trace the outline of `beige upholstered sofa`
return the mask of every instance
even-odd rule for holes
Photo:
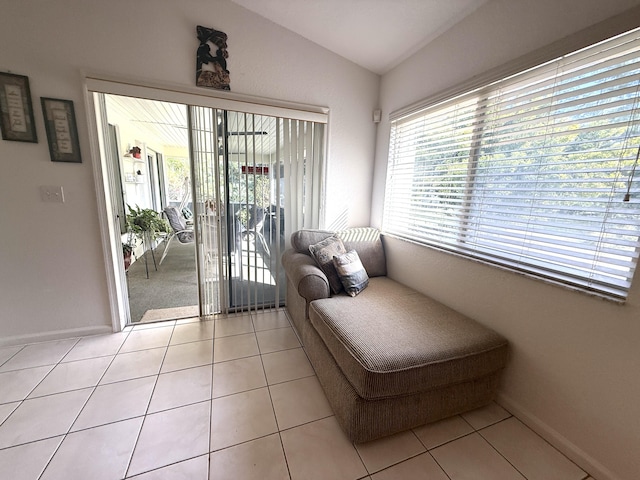
[[[435,301],[387,277],[383,241],[378,231],[370,227],[337,232],[305,230],[294,233],[291,239],[292,246],[283,253],[282,261],[287,277],[287,309],[336,416],[345,433],[355,442],[368,441],[483,406],[494,398],[501,374],[508,357],[507,341],[495,332]],[[356,250],[369,278],[368,286],[354,297],[344,293],[332,294],[327,276],[312,257],[309,247],[335,234],[341,239],[347,251]]]

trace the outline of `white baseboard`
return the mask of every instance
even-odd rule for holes
[[[109,334],[113,331],[111,326],[95,326],[93,327],[83,327],[70,329],[41,332],[34,334],[5,337],[0,338],[0,347],[7,346],[29,344],[55,340],[101,334]]]
[[[543,421],[506,395],[499,393],[497,398],[497,402],[534,431],[546,440],[581,468],[587,472],[596,480],[623,480],[602,464],[577,446]]]

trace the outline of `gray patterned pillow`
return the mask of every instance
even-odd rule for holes
[[[337,295],[342,289],[342,284],[333,263],[333,257],[339,255],[347,253],[342,240],[335,236],[331,236],[313,245],[308,246],[311,254],[318,265],[327,277],[332,292]]]
[[[353,297],[357,295],[367,287],[369,282],[369,278],[365,269],[362,264],[357,252],[354,249],[344,254],[334,256],[333,261],[336,271],[347,294]]]

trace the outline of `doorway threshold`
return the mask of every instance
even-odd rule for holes
[[[140,321],[132,324],[134,325],[141,323],[148,323],[169,320],[173,320],[199,316],[199,309],[198,305],[194,305],[188,306],[146,310]]]

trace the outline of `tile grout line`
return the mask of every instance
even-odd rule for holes
[[[147,417],[150,415],[154,415],[161,412],[154,412],[154,413],[147,415],[143,415],[144,419],[137,436],[136,441],[129,460],[124,478],[134,478],[138,476],[149,472],[158,470],[199,457],[209,455],[209,452],[202,454],[190,456],[186,458],[174,461],[168,464],[155,467],[135,474],[131,476],[128,475],[134,453],[140,439],[140,435]],[[204,401],[195,402],[191,404],[178,406],[162,411],[162,412],[166,412],[207,402],[211,402],[211,400],[202,400]],[[133,417],[137,419],[141,417]],[[119,422],[111,422],[115,424]]]
[[[514,417],[512,414],[501,406],[509,415],[507,417],[479,428],[474,427],[462,414],[458,415],[473,429],[473,431],[437,446],[430,450],[428,450],[432,457],[444,472],[449,476],[430,451],[458,440],[462,438],[468,437],[474,434],[478,434],[482,440],[486,442],[492,449],[510,465],[513,467],[516,472],[522,476],[524,480],[528,478],[514,465],[488,440],[482,435],[481,431],[504,422]]]
[[[99,379],[95,386],[92,387],[92,390],[81,407],[73,420],[67,429],[66,433],[63,434],[62,439],[55,450],[50,457],[38,478],[42,477],[60,449],[70,433],[73,426],[86,406],[96,389],[99,382]],[[104,370],[103,375],[105,374],[107,369]],[[79,342],[76,342],[75,346]]]
[[[95,393],[102,380],[120,352],[122,348],[129,336],[132,330],[126,334],[126,336],[120,345],[108,366],[107,367],[94,387],[93,390],[78,413],[58,447],[43,470],[40,476],[42,476],[60,448],[69,434],[70,430],[77,421],[79,417],[86,407],[88,403]],[[125,477],[135,448],[135,444],[129,457],[125,471]],[[136,438],[136,443],[141,431],[144,420],[143,420],[140,425]],[[113,424],[118,422],[110,422],[105,425]],[[79,430],[80,431],[90,430],[89,429]],[[95,426],[90,428],[97,428]],[[138,418],[137,416],[132,418]]]
[[[430,450],[427,450],[427,452],[433,460],[435,463],[449,480],[452,480],[450,475],[446,471],[443,466],[442,466],[431,452]]]
[[[91,393],[75,417],[66,433],[32,441],[33,442],[26,442],[23,444],[16,445],[12,445],[6,448],[11,448],[15,446],[24,445],[44,440],[58,437],[62,437],[60,443],[42,471],[44,472],[50,463],[60,447],[66,438],[70,433],[75,433],[117,423],[123,420],[108,422],[101,425],[96,425],[82,429],[81,429],[76,432],[69,432],[77,420],[80,415],[85,409],[87,404],[90,400],[99,386],[103,386],[99,383],[105,376],[107,371],[111,366],[114,362],[115,358],[118,354],[130,353],[134,352],[121,352],[123,346],[133,329],[129,329],[126,333],[127,333],[126,337],[123,341],[115,354],[116,355],[102,355],[100,354],[91,356],[86,358],[75,360],[74,361],[80,361],[89,360],[97,358],[101,358],[105,356],[111,356],[113,357],[98,380],[97,384],[92,386],[58,392],[47,395],[43,395],[42,397],[36,397],[39,398],[54,395],[58,393],[65,393],[69,391],[74,391],[81,390],[85,388],[93,388]],[[71,363],[69,362],[63,362],[64,358],[66,358],[73,348],[75,348],[82,339],[83,338],[79,338],[70,348],[57,363],[51,364],[52,368],[38,384],[38,385],[47,378],[50,373],[54,369],[59,365],[63,363]],[[152,376],[156,377],[156,381],[154,384],[154,392],[157,385],[157,383],[160,373],[151,375],[129,379],[120,380],[113,382],[105,384],[103,385],[111,385],[141,378],[147,378]],[[127,467],[127,472],[130,467],[130,464],[138,442],[140,434],[142,430],[144,424],[144,419],[143,421],[140,426],[136,440],[136,444],[132,450]],[[137,418],[143,417],[145,420],[148,413],[148,409],[150,404],[150,400],[147,406],[146,413],[142,415],[129,418],[124,420],[131,420]],[[169,344],[165,348],[163,359],[161,363],[161,367],[165,360],[168,350]],[[20,406],[26,399],[26,398],[19,401],[18,404],[12,412]],[[172,407],[177,408],[191,405],[203,402],[195,402],[190,404],[185,405],[181,405],[178,407]],[[21,351],[22,351],[22,348],[13,354],[15,355]],[[33,392],[33,391],[37,386],[30,390],[29,394]],[[175,325],[173,325],[174,331],[172,331],[172,336],[175,331]],[[178,369],[183,370],[196,367],[188,367],[190,368]],[[213,383],[212,381],[211,391],[212,393],[213,387]],[[153,391],[149,399],[151,400],[153,393]],[[210,401],[213,399],[211,398],[205,401]],[[193,342],[184,342],[187,343],[195,343]],[[212,367],[213,369],[213,363],[211,363]],[[10,414],[7,418],[8,418],[12,415]],[[147,348],[142,350],[148,350]],[[41,365],[37,366],[41,368]],[[153,413],[159,413],[158,411]],[[7,361],[11,359],[9,358]],[[263,369],[264,371],[264,364]]]
[[[148,474],[152,472],[156,472],[166,468],[174,466],[179,464],[185,462],[198,458],[210,455],[207,452],[206,454],[196,455],[192,456],[179,460],[173,462],[168,464],[157,467],[152,468],[148,470],[130,476],[124,475],[123,480],[135,479]]]
[[[17,404],[2,422],[0,422],[0,427],[2,427],[2,426],[22,403],[25,400],[19,400],[21,401],[9,402],[0,405],[9,405],[13,403],[17,403]],[[5,448],[0,448],[1,451]],[[4,447],[7,448],[11,448],[9,447]]]
[[[215,348],[216,328],[217,319],[213,318],[213,327],[211,349],[211,382],[209,392],[209,400],[210,404],[209,415],[209,427],[207,461],[207,474],[206,479],[209,480],[211,477],[211,454],[212,448],[213,426],[212,422],[213,420],[214,379],[214,360]]]
[[[428,452],[449,444],[458,440],[479,432],[479,430],[485,429],[509,419],[514,416],[509,413],[509,417],[507,417],[498,421],[477,429],[466,420],[463,415],[468,412],[463,413],[448,418],[459,417],[473,430],[466,433],[458,436],[449,440],[443,442],[430,448],[426,445],[422,441],[418,436],[418,438]],[[429,425],[429,423],[422,425]],[[412,432],[415,429],[411,429]]]
[[[483,435],[482,431],[494,426],[512,419],[516,419],[520,423],[529,431],[541,439],[551,448],[582,471],[585,475],[579,480],[587,480],[591,475],[561,452],[554,446],[536,432],[528,427],[520,420],[515,416],[509,412],[510,416],[499,421],[476,430],[480,437],[485,441],[517,471],[526,479],[527,478],[524,473],[519,470],[511,461],[494,446],[492,442]]]
[[[53,460],[53,459],[57,453],[60,449],[67,435],[65,433],[56,448],[52,453],[48,460],[42,469],[37,478],[40,479],[44,474],[47,469]],[[52,438],[56,438],[54,437],[49,437]]]
[[[260,357],[264,375],[267,386],[267,391],[269,395],[269,399],[271,404],[277,431],[278,438],[279,438],[283,456],[287,470],[288,475],[290,480],[292,480],[292,475],[290,466],[281,432],[283,431],[280,427],[277,416],[275,410],[275,406],[273,401],[272,394],[268,378],[266,373],[266,369],[264,365],[263,354],[261,354]],[[254,326],[255,331],[255,321],[253,321],[253,315],[252,319]],[[287,317],[287,321],[290,323],[288,316]],[[277,310],[276,313],[277,316]]]
[[[37,385],[32,388],[29,393],[25,396],[0,425],[2,425],[28,400],[33,400],[36,398],[44,398],[49,396],[91,388],[93,389],[91,393],[87,398],[67,429],[66,433],[62,433],[58,435],[54,435],[46,438],[33,440],[29,442],[25,442],[21,444],[11,445],[0,450],[3,450],[18,446],[25,445],[39,441],[52,438],[59,436],[63,436],[62,440],[49,460],[41,473],[42,474],[59,448],[66,438],[74,424],[95,390],[97,383],[93,386],[85,387],[53,393],[30,399],[28,397],[51,373],[56,368],[75,346],[81,341],[82,337],[76,337],[76,341],[59,360],[55,364],[43,365],[41,366],[46,366],[53,365],[53,366]],[[30,368],[39,368],[37,366]],[[41,343],[47,343],[46,341]],[[106,372],[106,368],[104,374]]]
[[[281,433],[280,427],[276,413],[268,378],[266,373],[266,369],[264,365],[263,354],[260,354],[260,359],[262,367],[268,394],[276,427],[276,431],[279,440],[289,479],[292,480],[292,476],[290,467]],[[252,315],[252,321],[255,331],[255,323]]]
[[[57,437],[66,437],[66,434],[62,433],[58,434],[45,437],[40,439],[28,441],[5,447],[0,448],[0,452],[6,450],[17,447],[22,447],[30,444],[35,443],[46,440],[50,440]]]
[[[472,431],[442,443],[430,448],[425,444],[415,432],[413,428],[409,430],[420,443],[425,450],[424,452],[420,452],[414,455],[408,457],[403,460],[396,462],[381,469],[373,472],[369,470],[364,461],[365,468],[370,476],[398,465],[406,461],[417,457],[426,453],[428,453],[445,475],[450,478],[448,474],[436,459],[431,452],[436,449],[461,439],[480,432],[480,430],[496,425],[513,417],[509,411],[509,416],[506,418],[477,429],[472,425],[460,414],[457,415],[472,429]],[[491,443],[482,436],[481,436],[487,443]],[[516,469],[523,477],[525,476],[520,471]],[[356,449],[361,459],[360,453],[356,447]]]
[[[294,429],[300,427],[312,424],[313,423],[335,417],[335,413],[334,415],[333,411],[331,415],[327,415],[313,420],[306,421],[302,423],[295,425],[279,430],[280,433],[289,431]]]
[[[422,455],[427,454],[431,457],[440,469],[445,475],[449,480],[451,480],[451,478],[444,469],[437,461],[431,453],[429,449],[415,432],[414,429],[407,430],[410,431],[422,446],[425,450],[414,455],[412,455],[398,462],[394,463],[374,472],[370,472],[369,475],[374,475],[381,472],[389,469],[393,467],[401,464],[407,461],[418,457]],[[432,450],[446,444],[468,435],[475,432],[470,432],[470,433],[446,442],[431,449]],[[369,473],[369,471],[365,463],[365,467]]]
[[[123,478],[127,478],[127,476],[131,463],[141,432],[144,425],[144,422],[146,418],[146,414],[143,418],[142,422],[141,422],[136,435],[136,439],[129,455],[128,456],[127,462],[124,470],[124,474]]]
[[[50,370],[44,376],[21,400],[15,400],[19,402],[19,404],[16,408],[17,409],[24,401],[28,400],[30,395],[37,389],[39,385],[43,383],[45,380],[51,373],[59,364],[43,365],[47,367],[51,366]],[[39,398],[44,397],[49,395],[42,395],[39,397],[32,397],[35,398]],[[30,367],[33,368],[40,368],[44,366],[39,366],[37,367]],[[28,370],[27,368],[22,370]],[[13,403],[11,402],[5,402],[8,403]],[[77,388],[73,390],[78,390]],[[20,370],[15,370],[18,371]]]
[[[61,434],[30,441],[2,448],[0,450],[3,450],[36,442],[57,437],[62,436],[62,440],[51,457],[47,465],[48,466],[53,457],[60,447],[60,446],[70,432],[80,415],[95,392],[98,386],[100,381],[104,376],[109,367],[113,362],[115,358],[114,354],[111,361],[94,386],[83,387],[52,393],[29,399],[29,395],[47,378],[56,367],[63,363],[72,363],[70,362],[63,362],[64,358],[80,343],[83,338],[89,338],[87,337],[78,337],[76,342],[74,344],[61,358],[56,364],[43,365],[29,368],[35,368],[53,365],[51,369],[36,386],[34,386],[24,398],[18,401],[18,404],[0,425],[4,424],[16,411],[25,401],[37,399],[64,393],[82,390],[92,388],[93,390],[71,423],[66,433],[61,433]],[[79,360],[76,361],[90,360],[96,358],[102,358],[110,355],[99,355]],[[48,342],[40,342],[44,344]]]
[[[590,473],[585,471],[583,468],[562,452],[556,447],[541,435],[533,429],[531,428],[520,419],[514,415],[510,413],[510,418],[514,418],[528,430],[545,442],[549,446],[560,455],[566,459],[570,462],[580,470],[585,473],[585,476],[578,480],[586,480],[592,477],[591,476]],[[507,410],[506,409],[500,405],[503,409]]]
[[[484,442],[485,442],[501,457],[517,472],[524,478],[522,479],[528,480],[524,473],[517,468],[508,458],[504,455],[484,436],[481,431],[492,426],[497,425],[511,418],[511,416],[500,421],[482,428],[483,429],[476,430],[476,432]]]
[[[13,358],[25,348],[28,344],[21,344],[23,345],[8,346],[4,347],[0,350],[2,350],[14,347],[19,347],[19,349],[15,352],[3,362],[0,364],[0,368],[3,366]]]
[[[462,438],[475,432],[471,432],[438,445],[430,449],[414,431],[412,428],[411,430],[426,450],[426,452],[435,463],[438,467],[449,480],[452,479],[443,467],[437,460],[431,451],[442,446],[452,442],[460,438]],[[465,422],[475,431],[475,430],[461,415],[457,415]]]
[[[149,409],[157,384],[160,373],[168,352],[168,345],[173,335],[174,330],[172,330],[171,334],[167,343],[162,360],[160,363],[157,374],[152,376],[155,376],[155,380],[153,388],[149,397],[149,400],[144,413],[142,422],[141,423],[132,449],[126,467],[124,471],[124,479],[128,476],[132,461],[137,447],[140,439],[141,433],[143,429],[146,422]],[[174,324],[171,329],[175,329],[175,322]]]
[[[42,345],[49,343],[59,342],[69,340],[75,340],[75,342],[60,358],[60,359],[51,363],[48,363],[37,365],[28,366],[4,371],[0,373],[6,373],[25,370],[32,368],[36,368],[44,366],[54,365],[54,368],[59,365],[62,361],[69,353],[80,341],[84,337],[72,337],[67,339],[54,340],[29,344],[17,345],[21,347],[19,351],[15,352],[12,356],[0,365],[0,368],[8,363],[27,347],[31,346]]]

